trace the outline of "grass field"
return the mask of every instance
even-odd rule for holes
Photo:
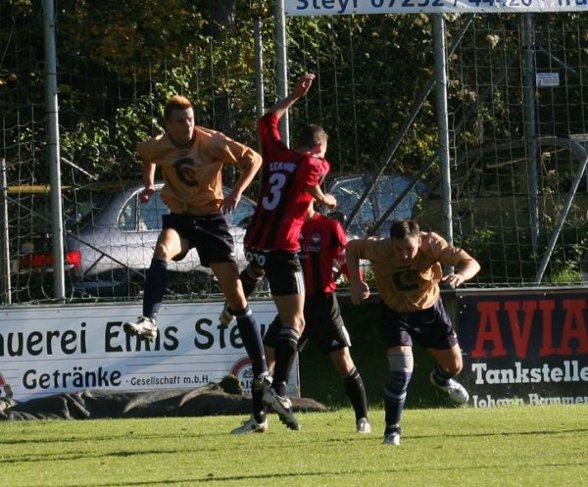
[[[433,486],[541,486],[588,485],[588,407],[574,406],[518,407],[485,409],[410,409],[405,411],[401,447],[382,446],[383,411],[371,411],[372,435],[355,434],[352,410],[345,409],[324,413],[299,414],[303,429],[297,433],[287,430],[273,414],[270,418],[270,431],[265,434],[236,436],[226,434],[244,418],[232,416],[111,420],[5,422],[0,424],[0,479],[5,486],[186,486],[202,484],[229,486],[410,486],[414,485]]]

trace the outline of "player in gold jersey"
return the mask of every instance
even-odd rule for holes
[[[155,168],[159,167],[165,183],[161,194],[172,213],[163,216],[163,224],[146,277],[143,304],[143,313],[136,322],[124,323],[123,328],[128,334],[140,336],[152,341],[157,339],[158,331],[156,317],[162,303],[165,288],[168,263],[173,260],[181,260],[193,247],[197,250],[202,265],[211,268],[237,321],[239,332],[251,361],[255,382],[253,400],[261,405],[261,398],[270,378],[267,368],[259,326],[253,316],[244,294],[235,259],[234,244],[225,216],[236,208],[244,191],[251,182],[261,165],[261,157],[257,152],[217,131],[196,125],[192,103],[186,97],[174,96],[167,101],[164,111],[165,132],[139,144],[137,150],[143,162],[144,189],[140,194],[141,201],[146,202],[154,195]],[[239,176],[228,196],[223,196],[222,169],[226,164],[238,167]],[[263,415],[255,419],[261,423],[266,420]]]
[[[384,394],[386,428],[384,434],[384,445],[400,445],[400,419],[413,369],[412,344],[414,340],[428,350],[438,363],[430,378],[432,384],[441,390],[457,403],[467,403],[469,395],[465,388],[454,379],[463,367],[461,352],[452,323],[444,308],[440,294],[440,282],[454,288],[475,276],[480,269],[478,262],[466,252],[449,244],[445,239],[433,232],[421,232],[418,224],[410,219],[394,222],[390,230],[390,239],[368,239],[349,241],[346,248],[346,260],[351,283],[351,296],[353,304],[358,304],[369,297],[370,291],[360,272],[359,259],[367,259],[371,262],[382,305],[382,324],[389,365],[389,372]],[[443,265],[456,269],[443,277]]]

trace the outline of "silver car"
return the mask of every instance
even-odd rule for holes
[[[70,232],[67,241],[66,259],[70,266],[74,290],[81,293],[104,295],[110,294],[110,289],[115,294],[123,294],[125,287],[143,284],[144,274],[150,264],[157,239],[161,230],[162,216],[170,211],[159,195],[164,184],[160,183],[156,185],[156,192],[147,203],[141,203],[138,197],[144,186],[136,186],[115,195],[105,205],[87,210],[87,214],[79,225],[79,232]],[[243,196],[235,211],[227,216],[235,243],[236,259],[240,268],[244,267],[246,263],[243,246],[243,240],[247,225],[255,209],[255,202]],[[170,262],[168,270],[174,273],[189,273],[198,280],[210,281],[211,275],[210,269],[202,266],[197,252],[193,248],[180,262]],[[225,195],[229,193],[231,189],[224,188]]]

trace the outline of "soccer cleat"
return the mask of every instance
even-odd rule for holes
[[[232,430],[230,434],[242,435],[240,434],[259,433],[265,433],[268,429],[268,422],[267,418],[263,423],[257,423],[253,417],[251,417],[246,420],[244,420],[240,426]]]
[[[401,429],[399,425],[394,425],[390,427],[386,427],[384,434],[383,443],[385,445],[396,446],[400,446],[400,439]]]
[[[273,381],[270,372],[266,371],[260,374],[255,378],[253,382],[253,386],[256,391],[261,391],[262,395],[270,389]]]
[[[365,417],[361,417],[356,423],[356,432],[359,433],[363,434],[367,434],[371,433],[371,426],[367,418]]]
[[[430,377],[430,382],[437,388],[441,390],[447,394],[451,400],[459,404],[464,404],[468,402],[469,398],[469,394],[467,391],[460,383],[453,379],[448,379],[446,385],[441,385],[437,383],[434,376],[434,372],[431,372]]]
[[[219,323],[221,327],[226,328],[231,325],[231,324],[235,318],[233,314],[231,312],[229,308],[228,303],[224,303],[223,309],[220,315],[219,316]]]
[[[144,338],[152,342],[157,338],[158,329],[154,320],[148,317],[140,316],[136,322],[127,322],[123,324],[123,329],[127,334],[135,336],[139,336]]]
[[[279,396],[271,387],[264,388],[262,399],[262,402],[277,413],[281,422],[285,424],[289,429],[296,430],[300,430],[300,425],[296,419],[292,412],[292,405],[289,398]]]

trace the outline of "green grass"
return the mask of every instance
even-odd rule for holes
[[[492,486],[532,485],[539,486],[588,485],[588,426],[586,405],[571,406],[521,407],[483,409],[411,409],[404,411],[402,445],[398,448],[382,446],[383,411],[373,409],[371,416],[374,432],[370,435],[355,434],[352,410],[345,409],[324,413],[299,414],[303,429],[299,432],[288,431],[272,414],[269,433],[235,436],[227,434],[242,418],[231,416],[110,420],[4,422],[0,424],[0,479],[5,486],[187,486],[201,484],[229,486],[383,486],[387,485]]]

